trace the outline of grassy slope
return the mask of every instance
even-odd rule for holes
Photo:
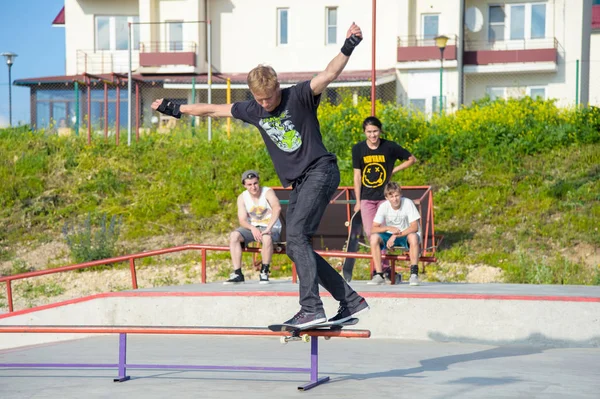
[[[108,145],[98,138],[88,147],[83,139],[71,139],[27,133],[0,132],[0,179],[4,182],[0,192],[0,260],[14,260],[17,247],[22,245],[62,239],[61,231],[65,223],[90,214],[96,219],[103,213],[123,216],[123,237],[128,244],[119,251],[129,253],[143,248],[147,237],[168,234],[202,235],[228,232],[235,220],[234,199],[240,189],[238,177],[240,171],[252,166],[262,171],[264,184],[279,185],[261,140],[256,132],[241,130],[230,140],[215,139],[212,143],[184,133],[146,138],[132,147]],[[465,264],[476,263],[502,267],[507,273],[507,281],[516,282],[583,284],[600,284],[598,265],[590,265],[578,255],[600,248],[600,234],[597,226],[600,219],[600,152],[597,143],[559,148],[510,161],[485,161],[443,166],[426,162],[401,173],[402,184],[409,185],[428,183],[434,186],[435,212],[437,231],[446,237],[439,255],[440,260]],[[342,157],[342,185],[352,185],[350,160]]]

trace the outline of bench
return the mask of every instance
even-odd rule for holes
[[[169,326],[95,326],[75,325],[71,326],[49,325],[0,325],[0,334],[7,333],[43,333],[62,334],[66,333],[97,334],[119,334],[118,364],[109,364],[85,363],[81,364],[65,363],[0,363],[0,368],[117,368],[119,372],[114,382],[123,382],[131,379],[127,374],[127,369],[162,369],[215,370],[230,371],[234,370],[278,372],[310,372],[310,381],[304,385],[298,386],[298,390],[307,390],[329,381],[329,377],[318,377],[318,338],[323,337],[327,339],[333,337],[358,338],[369,338],[372,333],[368,330],[344,329],[340,330],[321,329],[302,331],[300,336],[310,336],[310,349],[311,353],[310,368],[298,368],[263,366],[240,366],[226,365],[222,366],[208,365],[140,364],[127,363],[127,334],[160,334],[175,335],[179,334],[206,335],[264,336],[290,336],[289,332],[275,332],[268,329],[256,327],[191,327]]]

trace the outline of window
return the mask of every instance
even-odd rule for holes
[[[326,10],[327,27],[326,28],[326,44],[336,44],[337,40],[336,41],[337,35],[337,8],[333,7],[327,7]]]
[[[109,51],[122,50],[127,50],[129,37],[129,23],[138,22],[139,18],[136,16],[96,16],[95,20],[96,50],[105,50]],[[133,25],[133,50],[139,50],[139,25]]]
[[[284,45],[288,44],[288,8],[281,8],[277,10],[278,14],[278,33],[277,31],[278,37],[278,45]]]
[[[526,4],[491,5],[489,8],[489,23],[488,38],[490,42],[510,40],[544,39],[546,32],[546,3],[530,3]]]
[[[425,113],[426,111],[426,100],[424,99],[409,99],[409,107],[411,112]]]
[[[530,87],[528,90],[528,94],[532,99],[536,99],[541,98],[539,99],[545,100],[546,98],[545,91],[545,87]]]
[[[519,5],[517,6],[510,6],[510,40],[521,40],[525,39],[525,5]]]
[[[429,40],[435,38],[439,33],[439,15],[426,14],[425,16],[424,14],[422,20],[423,24],[422,35],[425,40]]]
[[[499,41],[503,41],[504,39],[505,21],[504,6],[490,6],[489,11],[489,32],[488,37],[490,42]]]
[[[544,4],[537,4],[531,6],[531,38],[545,38],[545,30],[546,12],[546,8]]]
[[[510,98],[521,98],[527,95],[534,99],[539,98],[545,100],[546,98],[546,88],[543,86],[531,86],[527,87],[521,86],[513,86],[509,87],[487,87],[486,92],[492,101],[493,101],[499,98],[507,99]]]
[[[488,87],[487,90],[487,94],[490,98],[493,101],[499,98],[505,98],[506,94],[506,89],[502,87]]]
[[[167,21],[167,33],[168,51],[183,51],[183,21]]]

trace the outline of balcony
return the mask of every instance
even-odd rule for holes
[[[118,50],[120,51],[98,50],[77,50],[76,55],[76,73],[79,74],[85,73],[92,74],[127,73],[129,66],[129,58],[128,51]],[[136,70],[139,66],[137,57],[138,51],[133,51],[132,56],[132,69]]]
[[[554,38],[546,39],[513,40],[489,42],[491,41],[474,41],[466,40],[464,58],[465,72],[495,72],[494,68],[500,67],[505,71],[516,70],[525,71],[555,71],[557,65],[558,41]]]
[[[592,8],[592,29],[600,29],[600,5],[594,5]]]
[[[140,51],[139,58],[140,66],[144,68],[155,68],[169,66],[179,66],[196,67],[197,49],[197,44],[194,42],[149,42],[147,43],[140,43]]]
[[[415,63],[434,60],[439,61],[440,57],[440,50],[435,44],[435,40],[432,38],[428,38],[417,36],[408,36],[404,37],[398,37],[397,42],[397,63]],[[456,60],[456,36],[450,36],[443,55],[445,60]]]

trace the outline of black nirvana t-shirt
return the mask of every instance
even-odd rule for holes
[[[303,174],[306,169],[317,159],[330,156],[333,161],[336,157],[327,151],[323,143],[317,116],[317,110],[320,100],[320,95],[313,95],[309,80],[288,88],[282,89],[282,96],[280,105],[272,112],[268,112],[254,100],[234,103],[231,110],[233,117],[256,126],[260,131],[277,173],[283,186],[286,187]]]
[[[383,139],[380,139],[380,144],[377,149],[370,149],[365,141],[360,142],[353,146],[352,151],[353,168],[361,170],[361,200],[381,200],[385,199],[384,192],[384,186],[390,180],[396,160],[406,161],[412,154],[402,147],[394,142]]]

